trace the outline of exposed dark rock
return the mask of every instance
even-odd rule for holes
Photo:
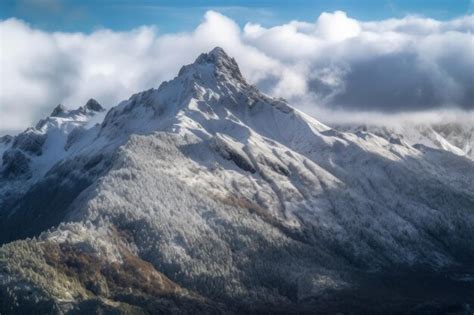
[[[13,139],[13,137],[9,135],[5,135],[1,137],[0,138],[0,143],[9,144]]]
[[[101,112],[105,110],[95,99],[91,98],[92,99],[89,99],[87,103],[86,103],[84,107],[85,109],[97,112]]]
[[[28,174],[31,171],[29,166],[30,160],[24,153],[16,149],[12,149],[5,152],[4,153],[2,158],[3,162],[2,176],[6,178],[14,178],[19,176]]]
[[[248,158],[243,151],[239,152],[231,147],[232,146],[227,145],[226,141],[220,137],[215,137],[211,142],[211,147],[213,147],[224,159],[233,161],[237,166],[243,170],[248,172],[255,173],[256,170],[249,158]]]
[[[64,148],[67,151],[85,132],[87,130],[82,127],[77,127],[70,132],[67,138],[66,144]]]
[[[33,129],[29,129],[15,137],[13,144],[13,148],[20,149],[26,152],[36,155],[42,155],[42,147],[46,139],[47,135],[39,133]]]
[[[52,117],[61,117],[65,114],[67,110],[65,106],[61,104],[60,104],[56,106],[50,115]]]

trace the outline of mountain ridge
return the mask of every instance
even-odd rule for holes
[[[406,141],[410,145],[422,145],[433,148],[447,151],[460,156],[463,156],[470,159],[474,159],[473,140],[474,128],[468,123],[455,123],[451,122],[443,123],[418,123],[406,122],[398,126],[386,126],[375,124],[356,124],[334,125],[333,128],[343,131],[356,132],[370,132],[388,140]]]

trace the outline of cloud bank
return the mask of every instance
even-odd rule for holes
[[[54,105],[62,103],[69,107],[77,107],[93,96],[107,107],[113,106],[133,93],[159,85],[163,81],[174,77],[182,65],[192,62],[200,53],[219,45],[235,57],[248,80],[272,96],[284,97],[294,105],[327,121],[357,117],[363,120],[391,116],[426,113],[445,113],[449,111],[461,113],[474,110],[474,16],[465,16],[448,22],[412,16],[401,19],[364,22],[350,18],[343,12],[323,13],[313,22],[295,21],[269,28],[250,22],[242,28],[229,18],[217,12],[209,11],[194,31],[187,33],[161,34],[157,28],[146,26],[126,32],[116,32],[104,29],[89,34],[77,33],[46,32],[33,28],[24,22],[13,18],[0,22],[0,134],[24,129],[49,112]]]

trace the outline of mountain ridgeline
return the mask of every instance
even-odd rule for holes
[[[463,312],[474,304],[474,165],[471,159],[445,151],[396,141],[362,130],[344,132],[330,128],[290,106],[285,100],[271,98],[246,82],[236,62],[219,47],[181,68],[177,77],[152,89],[135,94],[106,112],[95,99],[74,111],[58,105],[49,117],[19,135],[0,138],[0,244],[0,314],[86,314],[101,312],[105,314],[208,313],[361,313],[408,312],[423,314],[437,312]]]

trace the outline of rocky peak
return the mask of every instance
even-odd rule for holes
[[[67,110],[65,106],[61,104],[58,104],[54,109],[50,115],[52,117],[58,117],[63,116],[66,112]]]
[[[199,55],[195,62],[195,63],[200,64],[211,63],[216,65],[220,65],[233,64],[237,67],[237,64],[233,58],[227,55],[227,54],[223,49],[219,47],[216,47],[213,49],[208,53],[203,53]]]
[[[241,83],[246,83],[241,73],[238,65],[234,58],[230,57],[221,47],[216,47],[208,53],[203,53],[197,58],[193,64],[182,67],[178,75],[178,76],[182,76],[192,69],[200,76],[211,70],[216,79],[219,81],[227,80],[240,82]]]
[[[87,110],[89,110],[97,112],[101,112],[105,110],[95,99],[92,98],[88,100],[84,107]]]

